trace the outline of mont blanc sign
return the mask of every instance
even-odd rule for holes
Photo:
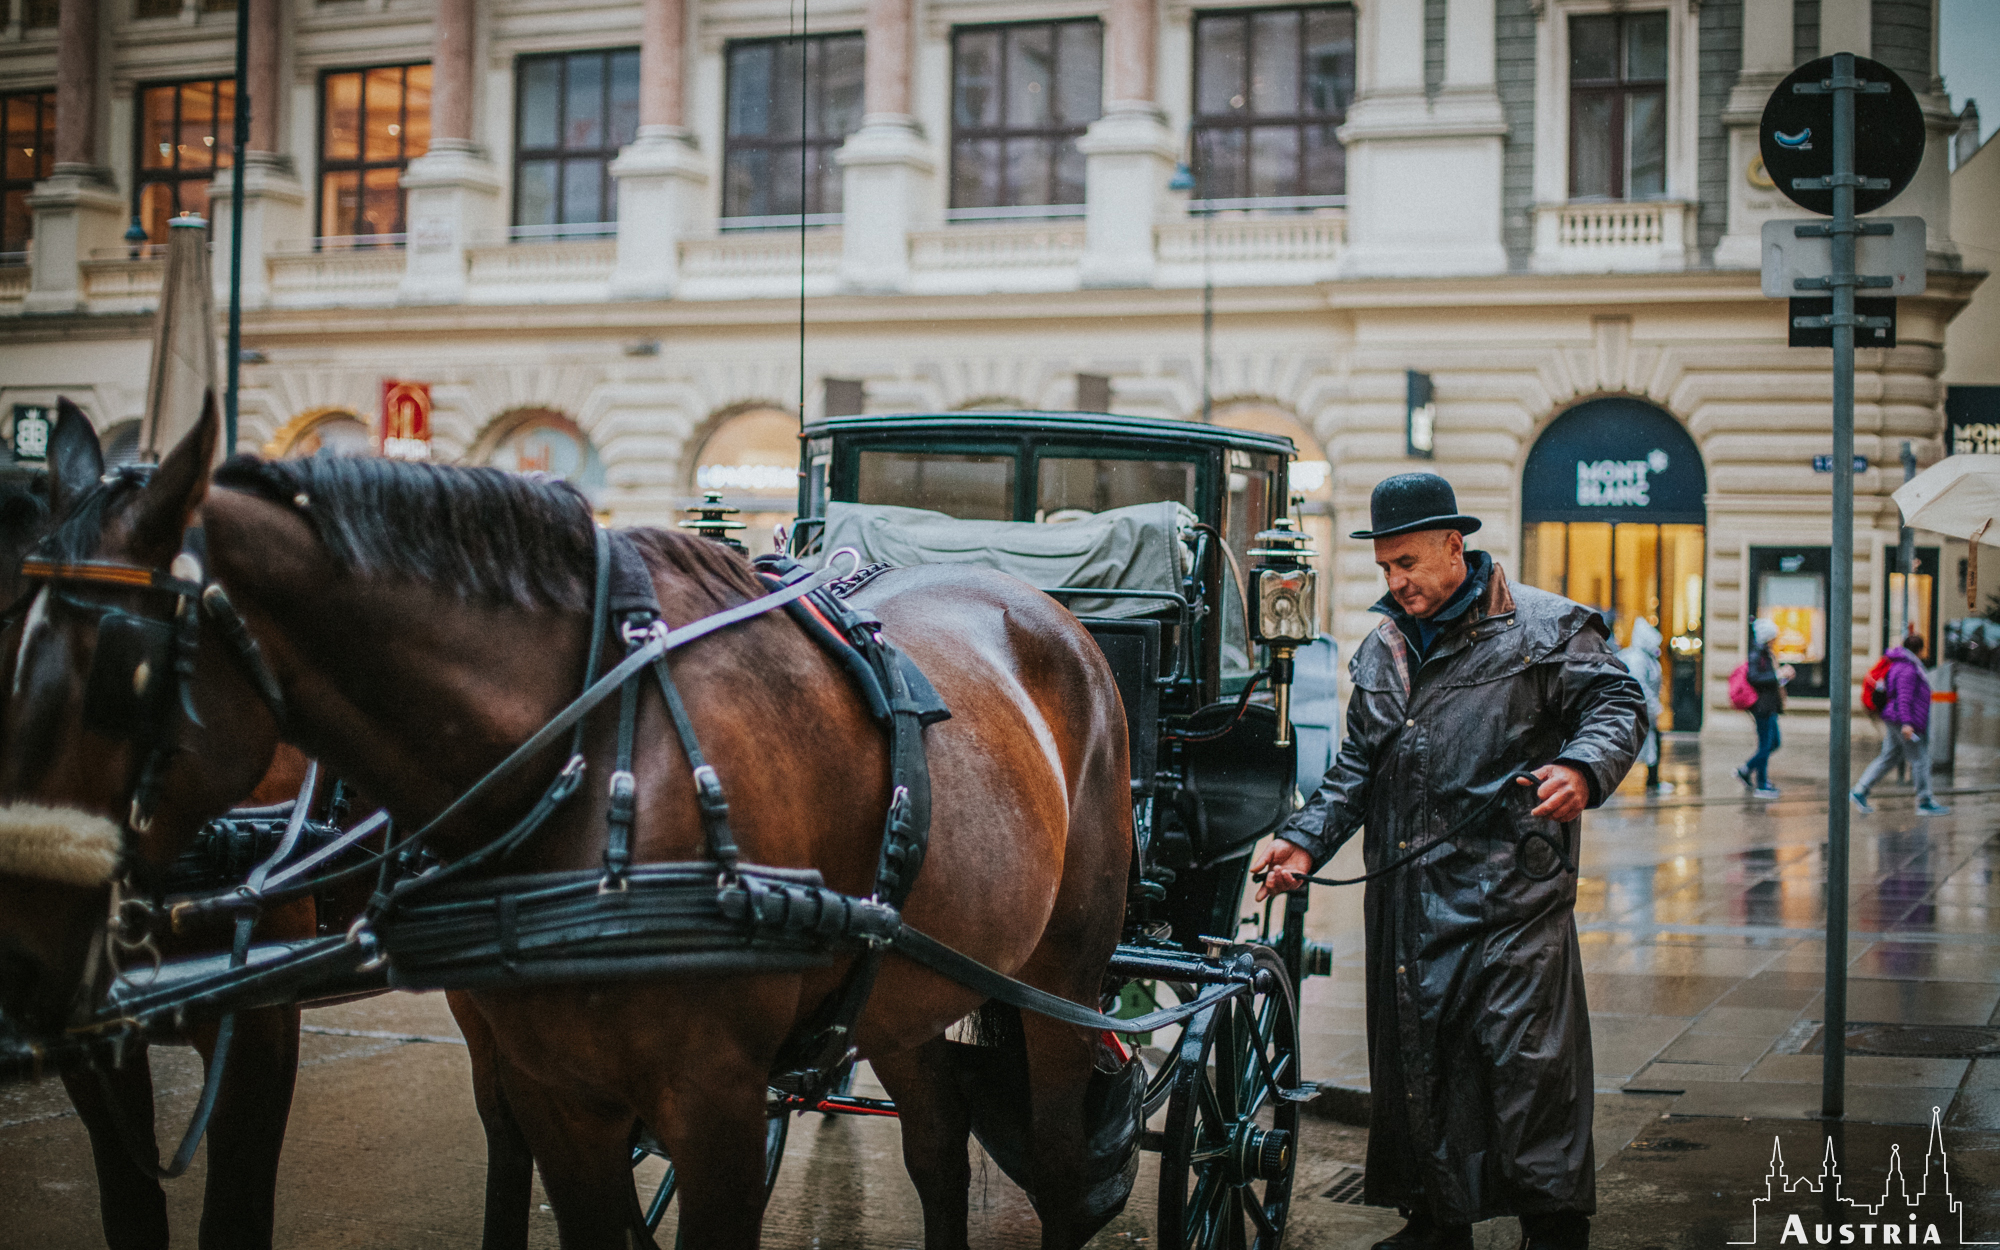
[[[1614,396],[1584,401],[1558,416],[1536,441],[1523,472],[1522,514],[1524,522],[1614,522],[1704,524],[1706,479],[1699,451],[1681,423],[1672,414],[1636,398]]]
[[[1580,507],[1651,507],[1650,484],[1653,475],[1665,473],[1672,463],[1666,451],[1655,448],[1642,459],[1583,461],[1576,462],[1576,504]]]

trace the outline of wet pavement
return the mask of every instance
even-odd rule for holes
[[[1818,1122],[1824,938],[1824,746],[1797,734],[1772,765],[1779,800],[1750,800],[1731,774],[1751,743],[1716,737],[1668,743],[1663,793],[1647,795],[1637,776],[1586,823],[1579,906],[1598,1090],[1596,1133],[1600,1211],[1593,1240],[1611,1250],[1779,1244],[1789,1214],[1841,1245],[1840,1222],[1855,1225],[1855,1245],[1888,1243],[1877,1224],[1936,1223],[1942,1245],[2000,1242],[2000,1059],[1850,1054],[1847,1124]],[[484,1148],[469,1094],[465,1052],[440,996],[392,996],[308,1013],[302,1070],[280,1179],[278,1245],[290,1247],[454,1247],[477,1245]],[[1939,786],[1950,816],[1919,817],[1906,787],[1878,786],[1873,816],[1853,816],[1849,1012],[1856,1025],[1929,1026],[1933,1045],[1967,1043],[1942,1031],[2000,1022],[2000,767],[1962,759],[1958,775]],[[764,1239],[772,1247],[904,1247],[922,1244],[915,1194],[902,1171],[894,1123],[806,1116],[794,1123]],[[101,1246],[87,1142],[57,1083],[0,1089],[0,1248]],[[1309,928],[1336,949],[1335,975],[1308,982],[1302,1013],[1306,1075],[1350,1090],[1365,1091],[1359,891],[1317,892]],[[1307,1120],[1287,1245],[1361,1250],[1400,1223],[1397,1214],[1324,1197],[1349,1188],[1365,1153],[1366,1130],[1317,1117]],[[1035,1247],[1039,1232],[1024,1197],[982,1158],[973,1168],[973,1246]],[[163,1126],[184,1122],[200,1083],[190,1051],[162,1050],[153,1059]],[[1129,1208],[1092,1246],[1151,1245],[1155,1168],[1149,1157]],[[167,1189],[176,1246],[194,1246],[202,1163]],[[1519,1237],[1514,1220],[1494,1220],[1476,1230],[1478,1250],[1509,1250]],[[532,1245],[554,1246],[554,1225],[537,1190]],[[1856,773],[1876,746],[1868,729],[1857,729]],[[1872,1216],[1852,1201],[1880,1202],[1890,1187],[1889,1208]],[[1822,1178],[1830,1134],[1839,1176]],[[1359,866],[1353,847],[1335,860],[1336,873]],[[1775,1141],[1785,1172],[1769,1182]]]

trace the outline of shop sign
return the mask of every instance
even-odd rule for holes
[[[1945,407],[1948,431],[1948,454],[2000,454],[2000,386],[1958,386],[1948,386]]]
[[[427,462],[431,457],[431,430],[432,402],[429,383],[384,380],[381,420],[381,452],[387,458]]]
[[[1587,401],[1556,419],[1536,443],[1523,473],[1523,520],[1530,523],[1608,521],[1702,525],[1705,520],[1706,477],[1697,448],[1680,423],[1668,413],[1642,401],[1617,397]]]
[[[1428,374],[1406,370],[1406,455],[1416,458],[1430,459],[1434,457],[1435,438],[1435,408],[1432,379]]]
[[[49,407],[41,405],[17,404],[13,406],[11,437],[14,460],[25,463],[41,463],[47,460],[50,437],[53,431],[54,417]]]

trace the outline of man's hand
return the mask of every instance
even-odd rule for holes
[[[1906,724],[1900,727],[1901,736],[1907,741],[1914,741],[1917,735],[1912,725]]]
[[[1540,802],[1530,815],[1546,817],[1559,823],[1568,823],[1579,818],[1589,801],[1589,789],[1587,781],[1579,770],[1565,764],[1551,764],[1532,771],[1531,775],[1539,781],[1536,795]],[[1527,780],[1521,779],[1516,784],[1527,785]]]
[[[1304,848],[1281,838],[1274,838],[1261,853],[1252,868],[1253,874],[1269,873],[1259,885],[1257,901],[1261,902],[1275,894],[1289,892],[1300,887],[1311,870],[1311,856]]]

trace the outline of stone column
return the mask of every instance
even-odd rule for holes
[[[308,238],[310,232],[305,217],[306,196],[290,155],[282,150],[281,110],[285,99],[282,78],[284,26],[281,0],[250,0],[247,96],[250,130],[244,164],[244,251],[242,285],[245,307],[263,306],[269,299],[268,258],[278,243]],[[227,304],[229,271],[227,259],[235,226],[232,214],[232,190],[236,170],[223,170],[209,185],[209,213],[218,261],[212,268],[218,304]]]
[[[1435,97],[1425,94],[1424,0],[1369,0],[1358,11],[1358,96],[1339,135],[1347,146],[1349,250],[1344,268],[1356,275],[1502,273],[1508,264],[1501,238],[1502,142],[1506,129],[1495,87],[1495,0],[1446,0],[1445,80]]]
[[[1179,150],[1164,112],[1155,101],[1155,63],[1159,32],[1157,0],[1112,0],[1105,26],[1107,79],[1105,111],[1078,143],[1086,158],[1086,248],[1079,275],[1087,286],[1142,286],[1151,283],[1155,259],[1155,227],[1174,202],[1167,191]]]
[[[82,264],[95,249],[115,246],[121,241],[125,203],[101,160],[98,122],[100,38],[96,0],[62,0],[59,12],[57,63],[57,124],[52,177],[35,185],[26,202],[34,216],[31,283],[23,310],[42,313],[72,312],[85,307]]]
[[[1863,57],[1871,56],[1872,46],[1872,0],[1821,0],[1819,48],[1820,55],[1830,55],[1837,52],[1850,52]]]
[[[427,154],[412,161],[401,182],[407,193],[408,242],[406,271],[399,297],[407,303],[445,303],[463,300],[467,281],[467,250],[477,235],[500,226],[499,178],[483,146],[474,139],[478,0],[437,0],[434,22],[432,70],[432,136]]]
[[[621,151],[611,168],[617,186],[619,226],[616,263],[611,286],[613,297],[662,299],[672,297],[677,287],[680,242],[693,228],[701,207],[706,171],[691,132],[685,126],[685,36],[687,13],[685,0],[643,0],[640,54],[640,123],[634,142]]]
[[[864,113],[862,125],[844,144],[836,157],[843,170],[843,250],[839,279],[844,288],[865,291],[899,290],[908,278],[909,235],[930,221],[930,191],[935,162],[929,145],[911,110],[915,0],[868,0],[865,22]]]
[[[1723,112],[1723,121],[1729,132],[1728,223],[1724,237],[1717,244],[1714,259],[1719,268],[1758,268],[1761,264],[1761,230],[1763,222],[1779,217],[1804,215],[1774,185],[1761,164],[1757,126],[1772,90],[1793,69],[1793,0],[1744,0],[1742,19],[1742,61],[1739,76]]]

